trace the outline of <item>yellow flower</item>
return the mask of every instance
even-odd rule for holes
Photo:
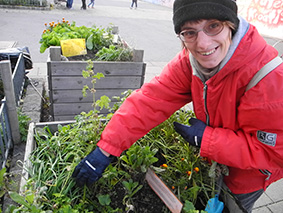
[[[185,172],[188,174],[189,177],[191,175],[191,171],[189,171]]]
[[[197,167],[195,167],[194,170],[195,172],[199,172],[199,168]]]
[[[173,191],[175,188],[173,185],[172,187]]]
[[[169,166],[166,164],[162,164],[161,167],[167,168]]]

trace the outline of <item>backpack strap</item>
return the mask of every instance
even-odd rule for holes
[[[274,69],[282,63],[282,59],[278,56],[269,62],[258,71],[253,77],[247,86],[245,92],[246,92],[253,87],[263,78]]]

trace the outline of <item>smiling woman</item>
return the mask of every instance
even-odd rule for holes
[[[179,36],[184,43],[185,48],[187,48],[203,68],[208,69],[209,73],[213,68],[217,67],[227,54],[229,48],[232,40],[232,31],[230,27],[223,22],[216,20],[202,20],[197,22],[186,22],[181,28],[180,36]]]

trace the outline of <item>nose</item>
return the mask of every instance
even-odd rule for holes
[[[205,50],[206,49],[210,46],[212,39],[211,41],[211,36],[209,36],[205,33],[204,32],[202,29],[201,31],[199,31],[197,36],[196,43],[198,48],[201,49]]]

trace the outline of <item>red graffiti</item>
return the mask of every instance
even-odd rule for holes
[[[253,0],[248,9],[247,13],[247,20],[250,21],[257,21],[273,26],[277,26],[283,24],[283,0]]]

